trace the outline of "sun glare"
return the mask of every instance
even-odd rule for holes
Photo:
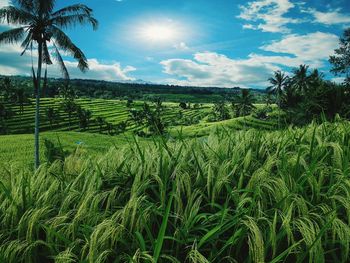
[[[154,24],[150,25],[146,25],[142,30],[142,36],[145,40],[155,42],[165,42],[170,41],[176,38],[178,33],[175,27],[174,27],[170,25],[159,25]]]

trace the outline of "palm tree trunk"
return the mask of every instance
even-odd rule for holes
[[[38,65],[36,83],[35,91],[36,95],[35,120],[35,157],[35,169],[39,168],[40,162],[39,136],[40,120],[40,90],[41,80],[42,60],[42,42],[38,42]]]

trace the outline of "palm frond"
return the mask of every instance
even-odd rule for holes
[[[62,57],[60,53],[58,48],[55,43],[53,43],[55,52],[54,50],[55,57],[59,65],[61,71],[63,75],[64,79],[69,80],[69,74]]]
[[[15,24],[19,24],[24,25],[29,24],[35,20],[35,16],[34,16],[28,12],[25,11],[20,9],[13,6],[8,6],[1,9],[0,10],[0,22],[2,23]]]
[[[87,59],[83,53],[70,39],[65,33],[56,27],[53,26],[52,29],[53,39],[54,37],[55,41],[59,48],[70,53],[78,62],[78,68],[83,72],[84,72],[89,69],[88,68],[88,63]]]
[[[57,11],[52,14],[52,17],[56,17],[68,15],[73,14],[82,14],[80,13],[86,14],[88,15],[92,13],[92,9],[91,9],[85,5],[81,4],[75,4],[61,9]]]
[[[24,27],[19,27],[21,28],[17,28],[13,29],[0,33],[0,43],[4,43],[11,44],[19,42],[23,37],[25,33]]]
[[[43,42],[43,62],[48,65],[51,65],[52,63],[50,55],[47,44],[46,42]]]
[[[14,2],[18,4],[20,7],[28,12],[32,12],[34,7],[34,5],[33,0],[15,0]]]
[[[21,54],[22,57],[25,53],[29,48],[29,47],[33,40],[32,37],[32,33],[28,33],[25,39],[22,43],[21,46],[23,49],[22,53]]]
[[[34,2],[37,2],[37,7],[39,14],[47,14],[51,13],[55,5],[56,1],[54,0],[37,0]]]
[[[98,26],[98,21],[89,14],[76,14],[72,15],[63,16],[53,17],[55,18],[51,19],[51,22],[59,27],[63,28],[67,28],[75,25],[78,24],[82,25],[91,24],[94,30],[96,30]]]

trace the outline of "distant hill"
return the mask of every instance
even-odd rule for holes
[[[229,88],[209,87],[178,86],[174,85],[165,85],[148,83],[141,80],[129,82],[115,82],[99,80],[81,79],[70,79],[70,84],[79,97],[114,99],[128,99],[149,100],[156,96],[161,98],[166,101],[180,102],[180,101],[196,103],[205,102],[215,102],[229,97],[240,92],[240,88],[238,87]],[[43,94],[44,97],[56,97],[59,92],[59,87],[65,84],[64,79],[58,79],[50,78],[47,82],[47,86]],[[24,89],[27,93],[32,95],[33,91],[33,85],[31,77],[21,76],[12,76],[11,79],[15,87]],[[262,100],[265,91],[254,89],[252,91],[256,97],[258,102]],[[0,76],[1,79],[5,76]]]

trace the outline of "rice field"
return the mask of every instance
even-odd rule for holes
[[[113,124],[117,124],[127,121],[127,127],[126,131],[136,131],[143,128],[133,122],[129,116],[129,110],[126,101],[97,99],[76,99],[75,102],[84,109],[92,111],[92,120],[87,130],[85,131],[92,133],[99,133],[99,124],[95,121],[98,116]],[[40,127],[41,131],[81,131],[76,117],[72,117],[72,125],[69,125],[68,113],[63,110],[61,106],[63,99],[57,98],[43,98],[41,101],[40,116],[41,114],[41,123]],[[34,129],[34,120],[35,104],[24,105],[23,113],[20,112],[20,106],[14,106],[11,107],[16,114],[8,120],[6,120],[6,123],[8,134],[24,134],[33,133]],[[173,121],[178,119],[177,114],[182,110],[183,119],[189,118],[201,120],[205,118],[211,110],[211,104],[204,104],[198,109],[191,109],[181,110],[178,103],[163,103],[164,107],[162,115],[164,122],[169,126],[175,125]],[[49,121],[45,113],[50,106],[59,112],[59,120],[51,126]],[[142,101],[135,101],[130,108],[140,109],[144,102]]]
[[[345,121],[334,123],[312,124],[304,128],[267,131],[254,129],[239,131],[225,128],[213,130],[209,136],[193,139],[176,139],[157,138],[146,146],[137,141],[119,148],[112,147],[107,153],[87,156],[83,146],[63,161],[57,161],[51,165],[45,164],[36,172],[24,169],[19,170],[9,166],[0,169],[0,262],[197,262],[271,262],[349,262],[350,226],[350,123]]]

